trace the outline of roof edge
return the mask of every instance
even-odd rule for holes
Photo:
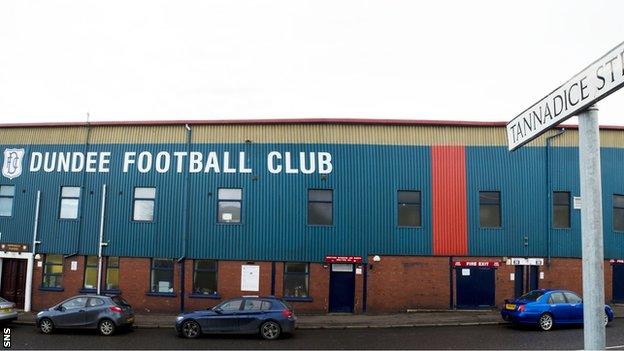
[[[508,122],[502,121],[470,121],[448,120],[421,120],[399,119],[377,119],[355,118],[291,118],[289,119],[227,119],[205,120],[157,120],[135,121],[108,121],[80,122],[60,122],[52,123],[46,122],[24,123],[1,123],[0,128],[59,127],[76,127],[97,126],[153,126],[176,125],[272,125],[299,124],[335,124],[358,125],[415,126],[484,127],[505,127]],[[624,126],[606,125],[601,125],[599,129],[608,130],[624,130]],[[558,128],[578,129],[578,125],[562,125],[554,127]]]

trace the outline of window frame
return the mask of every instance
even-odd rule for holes
[[[58,220],[67,221],[78,221],[81,216],[81,206],[83,190],[81,186],[67,185],[62,185],[60,188],[59,201]],[[76,218],[65,217],[61,217],[63,200],[78,200]],[[63,188],[75,188],[79,189],[79,193],[78,197],[68,196],[63,196]]]
[[[191,295],[197,297],[214,297],[219,296],[219,290],[218,292],[219,284],[218,280],[219,276],[218,269],[219,267],[218,260],[204,259],[193,259],[193,273],[192,288]],[[214,293],[210,294],[199,293],[195,291],[196,272],[213,272],[215,276],[215,286]],[[202,268],[198,269],[196,263],[199,261],[214,261],[214,269],[210,269]]]
[[[282,294],[282,297],[287,300],[311,300],[310,287],[310,262],[304,262],[284,261],[283,264]],[[286,295],[286,282],[287,276],[304,276],[306,280],[306,286],[307,290],[306,292],[306,296],[300,296]],[[306,269],[305,272],[287,272],[287,263],[305,264]]]
[[[220,225],[239,225],[243,224],[243,204],[244,192],[242,187],[218,187],[217,190],[217,198],[216,219],[216,223]],[[232,221],[224,221],[220,218],[219,214],[220,204],[223,202],[238,202],[240,206],[239,221],[236,222]],[[240,190],[240,200],[228,199],[221,199],[219,196],[219,190]]]
[[[150,274],[149,279],[150,284],[148,294],[157,295],[175,295],[175,260],[166,258],[151,258],[149,274]],[[154,276],[153,273],[155,271],[162,271],[171,272],[171,282],[170,280],[171,291],[166,292],[162,292],[154,289],[154,283],[152,280]],[[155,268],[154,263],[158,260],[167,261],[171,262],[171,268]]]
[[[620,209],[624,211],[624,207],[616,206],[616,203],[615,198],[617,197],[621,197],[624,202],[624,196],[623,194],[619,194],[613,193],[612,198],[612,228],[614,232],[623,233],[624,233],[624,227],[623,227],[619,229],[615,227],[615,209]]]
[[[334,188],[308,188],[307,191],[306,225],[314,227],[331,227],[335,225],[334,217]],[[310,223],[310,203],[329,203],[331,206],[331,223],[327,224]],[[310,193],[313,191],[329,191],[331,195],[331,201],[327,201],[311,200],[310,197]]]
[[[571,191],[552,191],[552,212],[551,225],[552,229],[560,229],[564,230],[567,229],[571,229],[571,214],[572,216],[571,207]],[[564,207],[565,205],[567,208],[567,226],[559,227],[555,225],[555,209],[559,207]],[[567,203],[564,205],[556,203],[556,194],[567,194]]]
[[[61,254],[45,254],[43,263],[42,272],[42,279],[40,289],[49,290],[63,290],[64,272],[64,263],[65,257]],[[48,276],[55,276],[60,277],[60,282],[59,286],[51,286],[45,285],[46,277]],[[46,273],[46,269],[50,266],[61,266],[61,273]],[[55,263],[49,263],[49,256],[60,256],[61,260],[61,264]]]
[[[409,229],[418,228],[423,228],[422,217],[422,190],[417,190],[397,189],[396,194],[396,222],[398,228],[405,228]],[[417,226],[405,225],[400,224],[400,218],[399,213],[401,205],[418,205],[418,220],[419,224]],[[399,197],[399,192],[411,192],[418,193],[419,201],[418,203],[414,202],[400,202]]]
[[[0,218],[11,218],[13,217],[16,193],[17,189],[16,185],[10,184],[0,184],[0,188],[5,187],[12,187],[13,189],[13,195],[9,196],[10,195],[0,195],[0,198],[6,198],[11,199],[11,212],[8,216],[0,214]]]
[[[134,186],[132,194],[132,204],[131,221],[138,223],[154,223],[156,220],[156,208],[157,190],[157,186]],[[152,220],[147,220],[135,219],[136,205],[136,201],[152,201],[153,205],[152,216]],[[138,197],[136,195],[136,189],[154,189],[154,198]]]
[[[97,278],[98,258],[98,256],[94,256],[93,255],[89,256],[84,256],[85,262],[84,270],[83,275],[83,282],[82,289],[88,290],[92,290],[97,289],[97,283],[98,285]],[[90,267],[91,269],[95,268],[96,272],[96,279],[95,283],[96,283],[95,287],[86,287],[86,283],[87,271]],[[91,257],[95,257],[97,262],[93,265],[89,265],[88,262],[88,258]]]
[[[479,213],[478,211],[479,219],[478,217],[479,225],[479,229],[486,229],[484,230],[493,229],[503,229],[503,221],[502,194],[500,190],[478,190],[478,197]],[[481,214],[482,210],[481,207],[483,205],[498,205],[498,218],[499,226],[483,226],[481,222]],[[498,201],[496,204],[492,203],[482,203],[481,197],[481,193],[498,193]]]
[[[119,291],[119,281],[120,261],[120,257],[118,256],[106,256],[106,265],[102,265],[104,266],[104,288],[106,288],[101,290],[108,291]],[[108,287],[108,273],[109,269],[117,269],[118,275],[118,280],[117,284],[118,284],[116,288],[110,289]],[[117,265],[115,266],[111,266],[109,265],[110,259],[110,257],[116,257],[117,259]]]

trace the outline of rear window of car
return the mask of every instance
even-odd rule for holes
[[[119,296],[115,296],[111,298],[117,305],[124,306],[130,306],[130,304],[121,297]]]
[[[526,294],[521,296],[520,299],[528,300],[531,301],[535,301],[541,297],[544,293],[545,292],[536,290],[526,293]]]
[[[272,303],[269,301],[264,300],[262,301],[261,310],[271,310],[272,308]]]

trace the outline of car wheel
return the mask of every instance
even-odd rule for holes
[[[114,323],[110,320],[108,319],[104,319],[98,324],[98,329],[101,335],[108,336],[114,334],[116,328]]]
[[[43,318],[39,323],[39,328],[41,332],[45,334],[49,334],[53,332],[54,326],[52,320],[48,318]]]
[[[181,329],[181,334],[186,338],[197,338],[201,333],[201,329],[199,325],[196,321],[190,320],[183,322]]]
[[[540,318],[538,322],[538,325],[542,331],[547,331],[551,330],[554,324],[554,321],[552,315],[545,313]]]
[[[264,323],[263,323],[260,328],[260,333],[263,338],[268,340],[272,340],[276,339],[280,336],[281,332],[281,328],[279,324],[273,321],[268,321]]]
[[[604,324],[605,328],[607,326],[609,322],[609,318],[607,314],[605,312],[604,319]]]

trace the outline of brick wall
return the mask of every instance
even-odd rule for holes
[[[380,262],[373,262],[372,255],[369,259],[367,305],[367,312],[397,312],[409,309],[448,309],[450,296],[449,277],[449,257],[382,256]]]
[[[454,270],[450,270],[449,257],[382,256],[380,262],[375,262],[369,257],[367,300],[367,313],[401,312],[410,309],[448,309],[451,296],[451,283],[454,295],[456,291]],[[271,294],[271,262],[218,261],[218,285],[219,299],[195,298],[188,296],[192,293],[193,271],[193,260],[185,260],[185,310],[205,309],[213,306],[226,299],[243,295],[257,295],[266,296]],[[174,296],[152,296],[148,295],[150,280],[150,258],[120,258],[120,289],[124,298],[130,302],[138,313],[178,313],[180,305],[180,264],[176,263],[174,271]],[[41,310],[79,293],[83,283],[85,256],[74,256],[64,260],[63,291],[40,291],[43,269],[35,263],[33,279],[33,310]],[[581,259],[558,258],[539,268],[545,278],[539,280],[539,288],[564,288],[582,294]],[[330,265],[310,263],[309,290],[311,301],[290,302],[298,313],[324,313],[328,311],[329,295]],[[496,283],[495,300],[497,307],[514,294],[514,282],[510,278],[510,274],[515,272],[515,267],[503,263],[496,270]],[[241,292],[241,267],[244,263],[260,265],[260,292]],[[362,312],[364,274],[355,276],[355,313]],[[283,262],[275,262],[275,296],[283,297]],[[607,302],[612,300],[612,266],[605,260],[605,297]],[[501,257],[452,257],[456,260],[479,261],[502,261]],[[71,261],[77,261],[77,270],[71,271]],[[453,304],[457,297],[453,296]]]

